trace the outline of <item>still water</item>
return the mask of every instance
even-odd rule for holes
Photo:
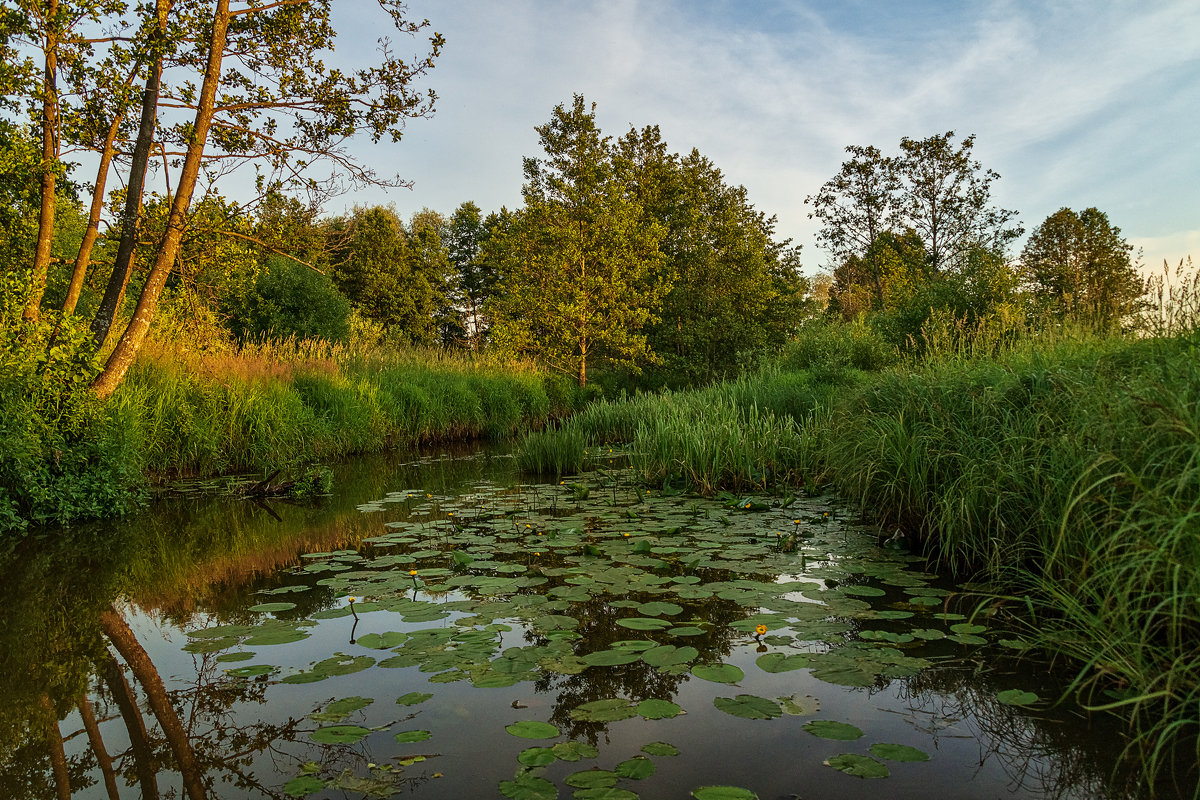
[[[0,798],[154,798],[590,798],[1119,798],[1140,796],[1136,769],[1112,774],[1124,746],[1119,726],[1057,701],[1065,684],[972,592],[923,571],[924,564],[828,497],[707,499],[643,490],[621,466],[620,453],[600,452],[590,472],[561,481],[531,483],[502,451],[362,460],[339,468],[333,497],[308,505],[209,496],[163,500],[127,521],[54,533],[4,555],[0,647]]]

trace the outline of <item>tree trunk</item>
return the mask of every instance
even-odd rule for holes
[[[42,127],[41,202],[37,243],[31,277],[31,289],[22,317],[29,322],[37,322],[40,316],[40,306],[46,285],[54,231],[56,174],[58,147],[58,98],[56,89],[58,33],[57,28],[58,0],[48,0],[46,7],[44,49],[45,67],[42,90]]]
[[[77,706],[89,740],[90,745],[95,756],[103,777],[107,794],[111,800],[120,800],[120,795],[111,759],[104,745],[100,730],[94,715],[91,703],[82,693],[77,700]]]
[[[119,244],[109,281],[91,326],[91,331],[97,351],[102,349],[109,336],[112,323],[121,305],[131,271],[132,259],[137,239],[137,230],[146,173],[153,143],[156,121],[156,114],[162,67],[162,51],[170,0],[157,0],[156,7],[159,36],[154,44],[156,48],[142,97],[141,117],[130,168],[125,205],[122,216]]]
[[[159,796],[152,752],[148,742],[148,736],[141,713],[138,709],[131,689],[119,664],[106,648],[103,672],[105,681],[121,713],[127,730],[134,759],[134,763],[143,800],[158,800]]]
[[[202,777],[184,727],[171,703],[164,684],[154,664],[125,621],[114,609],[110,608],[101,613],[99,620],[101,629],[127,663],[145,692],[149,703],[175,757],[183,779],[183,785],[189,800],[206,800]]]
[[[46,745],[49,752],[53,775],[56,797],[60,800],[71,800],[71,791],[66,757],[56,711],[48,694],[43,692],[40,699],[43,715],[43,726]]]
[[[221,64],[229,18],[229,0],[216,0],[208,61],[198,103],[194,126],[167,225],[154,263],[144,286],[132,319],[109,358],[103,370],[93,382],[93,388],[101,399],[110,396],[120,383],[144,340],[157,307],[158,301],[177,256],[186,223],[186,216],[194,190],[213,114],[215,99],[221,76]]]

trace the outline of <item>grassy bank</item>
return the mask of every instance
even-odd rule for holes
[[[802,360],[803,370],[769,369],[759,375],[697,391],[595,404],[554,431],[528,437],[521,452],[527,466],[570,472],[580,451],[607,441],[631,443],[633,463],[651,485],[676,479],[708,494],[722,488],[789,490],[813,480],[830,484],[867,514],[908,533],[941,569],[988,580],[1018,608],[1029,639],[1080,664],[1075,686],[1084,704],[1125,713],[1133,724],[1132,740],[1151,773],[1161,770],[1200,724],[1200,663],[1193,656],[1200,635],[1200,334],[1143,339],[1068,333],[1053,337],[930,342],[921,359],[874,372]],[[1190,771],[1200,753],[1189,749],[1183,771]],[[786,369],[798,360],[794,352],[780,359]]]
[[[339,346],[317,341],[201,349],[159,339],[148,343],[118,391],[105,403],[92,398],[87,381],[97,365],[84,363],[16,364],[0,376],[0,395],[6,400],[0,413],[0,532],[115,513],[135,502],[147,479],[281,471],[294,476],[308,465],[359,453],[445,441],[510,436],[520,430],[537,429],[576,406],[577,392],[569,381],[526,365],[428,349],[399,350],[374,346]]]

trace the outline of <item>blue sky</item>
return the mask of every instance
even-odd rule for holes
[[[779,217],[778,232],[804,245],[804,263],[810,270],[824,265],[803,200],[838,170],[847,144],[872,144],[893,152],[902,136],[918,138],[949,130],[976,135],[976,156],[1003,177],[993,186],[996,204],[1017,211],[1028,230],[1061,207],[1099,207],[1144,254],[1148,267],[1200,253],[1200,1],[1154,2],[725,2],[685,0],[604,0],[600,2],[523,0],[408,0],[411,17],[428,18],[447,44],[426,84],[440,95],[436,116],[411,122],[401,143],[360,146],[358,152],[379,171],[414,180],[413,190],[366,191],[341,199],[343,204],[390,202],[405,216],[426,206],[448,214],[462,201],[473,200],[486,211],[520,204],[521,158],[539,153],[534,126],[549,120],[552,108],[579,93],[597,104],[598,123],[607,134],[621,135],[631,127],[657,123],[672,151],[698,149],[715,162],[732,182],[745,185],[756,208]],[[362,0],[340,5],[338,59],[368,59],[378,32]],[[396,40],[400,49],[415,51],[419,43]]]

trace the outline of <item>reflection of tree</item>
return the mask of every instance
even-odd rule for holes
[[[56,796],[61,800],[69,800],[72,794],[65,751],[60,730],[58,724],[58,715],[48,694],[43,692],[40,697],[40,704],[46,744],[51,762]]]
[[[85,695],[80,694],[75,702],[88,736],[89,744],[102,774],[108,796],[112,800],[119,800],[119,793],[111,758],[104,744],[93,710],[92,704]]]
[[[134,763],[134,769],[144,800],[156,800],[158,793],[156,774],[151,748],[143,717],[137,707],[136,699],[118,662],[106,649],[100,669],[110,693],[118,707],[127,731]]]
[[[536,691],[557,694],[549,720],[572,739],[584,737],[594,746],[607,727],[605,723],[581,722],[570,717],[571,710],[582,704],[602,699],[623,697],[636,703],[646,699],[670,700],[677,694],[679,685],[689,676],[661,670],[639,659],[628,664],[613,666],[593,666],[576,675],[547,674],[535,683]],[[685,638],[665,637],[660,643],[695,646],[700,654],[696,662],[719,661],[732,650],[734,640],[744,635],[729,627],[730,622],[747,617],[747,611],[733,602],[713,597],[688,603],[679,619],[702,618],[711,623],[711,629],[705,635]],[[575,653],[579,655],[606,650],[615,642],[639,637],[652,638],[654,632],[638,632],[617,624],[617,619],[628,614],[610,604],[614,598],[601,596],[573,604],[567,613],[581,622],[575,630],[581,637],[575,641]],[[661,598],[657,595],[629,596],[620,597],[645,602]],[[537,639],[537,644],[545,644],[546,639]]]

